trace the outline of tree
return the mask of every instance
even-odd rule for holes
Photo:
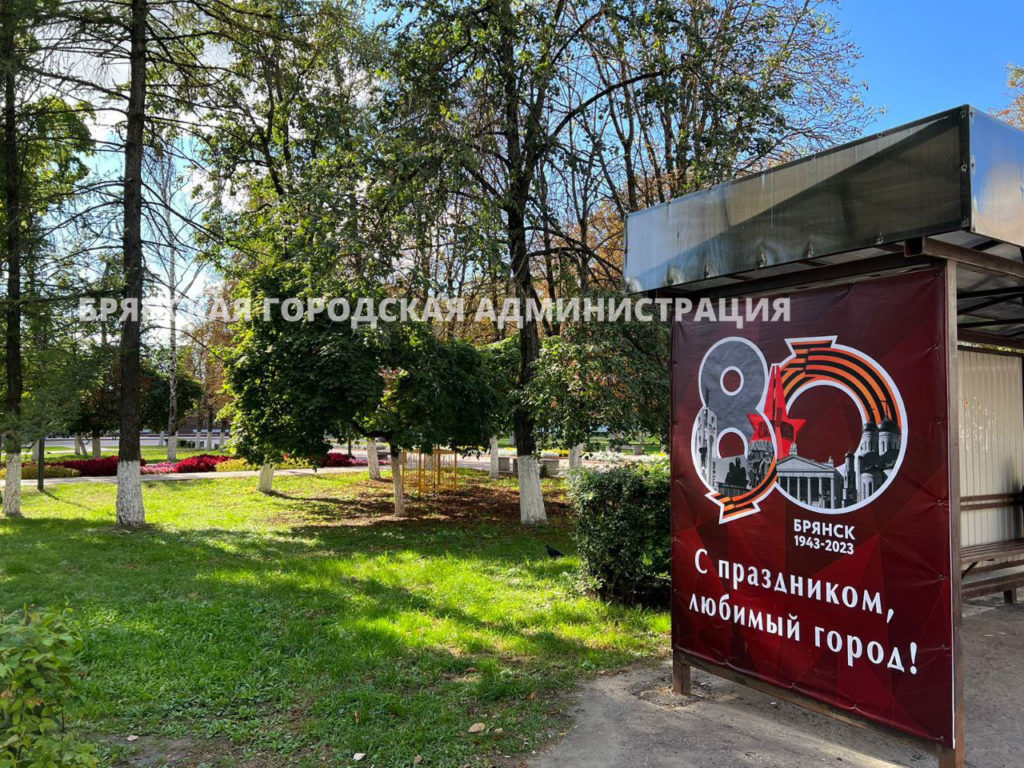
[[[185,353],[185,371],[200,383],[200,395],[197,410],[198,426],[201,430],[205,418],[208,437],[212,430],[214,420],[230,402],[229,395],[225,390],[224,351],[233,345],[233,333],[229,321],[218,316],[218,303],[223,301],[225,307],[231,300],[231,284],[224,283],[209,287],[205,294],[203,317],[186,328],[184,334],[189,340]]]
[[[92,458],[100,458],[102,454],[101,435],[117,430],[120,418],[120,378],[117,374],[117,349],[107,345],[97,344],[88,348],[79,357],[78,366],[82,379],[75,416],[65,424],[72,434],[89,434],[92,438]]]
[[[616,323],[581,323],[566,328],[560,335],[545,339],[535,373],[526,397],[538,417],[538,425],[546,441],[562,447],[569,447],[586,442],[600,427],[621,435],[657,434],[667,446],[669,425],[668,348],[669,325],[660,323],[620,322]]]
[[[65,204],[85,173],[79,157],[91,148],[88,133],[78,113],[81,109],[55,96],[46,79],[49,54],[40,37],[57,46],[64,42],[54,28],[61,9],[58,3],[3,0],[0,4],[0,77],[3,93],[3,135],[0,151],[3,171],[2,236],[3,261],[7,270],[3,317],[5,378],[3,436],[7,467],[3,504],[5,516],[20,516],[21,447],[26,431],[23,410],[25,376],[23,337],[26,304],[38,300],[47,287],[37,284],[32,293],[26,296],[24,282],[26,269],[41,274],[37,263],[50,245],[43,219]]]
[[[22,380],[20,339],[21,317],[21,276],[20,265],[22,254],[22,166],[18,136],[17,93],[18,62],[16,56],[16,44],[21,20],[15,8],[14,0],[4,0],[0,12],[0,62],[3,66],[4,114],[3,156],[4,182],[4,242],[8,275],[7,290],[5,345],[6,381],[5,414],[8,427],[4,432],[7,476],[3,504],[4,514],[11,517],[20,517],[21,442],[17,427],[21,416]]]
[[[620,204],[620,218],[645,204],[641,190],[662,197],[705,185],[764,161],[801,142],[851,129],[859,104],[846,67],[853,50],[842,40],[820,2],[704,0],[688,3],[659,0],[637,3],[571,1],[517,4],[504,0],[480,3],[395,2],[393,101],[429,118],[435,151],[460,171],[453,196],[474,199],[501,223],[507,266],[519,304],[518,330],[520,359],[513,418],[519,464],[521,518],[526,524],[545,520],[536,458],[536,419],[525,399],[540,355],[540,330],[526,303],[538,297],[537,263],[546,266],[550,291],[556,288],[554,256],[579,262],[583,270],[562,269],[584,288],[589,264],[602,261],[586,230],[572,225],[590,220],[597,205],[610,198]]]
[[[178,369],[173,376],[164,372],[151,363],[144,366],[141,406],[141,423],[144,428],[158,432],[173,422],[172,414],[186,414],[198,405],[203,392],[201,383],[182,369]]]
[[[493,394],[495,401],[493,421],[493,431],[489,441],[490,465],[490,477],[499,478],[500,468],[499,435],[509,434],[513,426],[512,417],[516,395],[516,379],[520,364],[519,350],[517,341],[513,336],[500,341],[494,342],[480,348],[489,380],[486,386]]]
[[[427,453],[440,446],[461,450],[483,446],[493,433],[497,399],[492,388],[492,374],[478,350],[470,344],[456,340],[441,341],[424,325],[411,324],[389,328],[384,335],[380,374],[384,384],[380,399],[372,410],[354,416],[353,425],[360,434],[388,441],[390,447],[396,515],[405,514],[400,459],[402,450],[416,448]]]
[[[353,433],[389,442],[391,452],[396,514],[405,514],[400,459],[402,449],[417,448],[425,451],[444,444],[455,449],[482,446],[491,432],[495,402],[489,387],[489,374],[477,349],[464,342],[439,340],[422,324],[357,329],[319,317],[311,321],[253,320],[239,333],[239,343],[228,361],[228,383],[232,396],[237,451],[248,460],[266,465],[280,460],[284,454],[318,461],[328,452],[330,439],[342,440]]]
[[[1011,95],[1010,105],[1005,109],[996,113],[1018,127],[1024,128],[1024,66],[1009,66],[1007,82]]]
[[[155,237],[154,258],[149,260],[150,277],[158,289],[167,293],[167,320],[168,348],[166,421],[157,427],[148,422],[149,428],[167,432],[167,461],[177,461],[177,434],[180,416],[178,388],[179,356],[179,317],[183,303],[202,273],[204,265],[200,262],[191,235],[192,226],[199,216],[199,203],[182,201],[183,187],[187,179],[175,151],[164,143],[156,143],[145,156],[144,167],[148,170],[157,199],[155,204],[146,210],[148,227]]]
[[[146,124],[147,58],[149,18],[148,0],[130,0],[130,15],[128,20],[129,62],[129,79],[124,150],[123,223],[122,243],[124,286],[122,297],[130,311],[125,312],[121,327],[119,370],[121,395],[116,513],[118,526],[135,529],[146,524],[141,485],[141,313],[144,267],[142,228],[144,135]]]

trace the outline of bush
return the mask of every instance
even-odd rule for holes
[[[79,471],[56,464],[46,463],[44,476],[47,478],[59,478],[76,477],[81,474]],[[34,479],[38,479],[38,464],[34,462],[27,462],[22,465],[22,472],[21,476],[23,480]],[[0,468],[0,478],[6,478],[6,467]]]
[[[82,476],[99,477],[112,477],[117,475],[118,456],[111,456],[97,459],[66,460],[52,463],[52,466],[60,466],[78,471]],[[147,461],[142,458],[140,465],[145,466]]]
[[[217,463],[215,467],[215,472],[249,471],[254,470],[259,468],[251,465],[244,459],[240,458],[230,458],[225,461]]]
[[[59,766],[63,768],[92,768],[99,764],[92,745],[80,743],[63,731],[66,705],[74,699],[75,662],[82,649],[82,641],[76,630],[70,625],[68,611],[22,610],[0,617],[0,750],[0,768],[43,766]]]
[[[215,471],[217,465],[230,459],[230,457],[225,455],[199,454],[198,455],[185,459],[177,463],[174,469],[175,473],[210,472]]]
[[[592,580],[601,595],[626,602],[666,605],[668,596],[671,541],[670,520],[670,474],[667,460],[630,464],[605,470],[580,469],[571,474],[568,494],[577,516],[576,538],[584,574]]]

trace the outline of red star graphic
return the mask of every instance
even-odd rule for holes
[[[806,419],[793,419],[789,417],[781,380],[781,373],[778,364],[773,364],[770,375],[768,396],[766,400],[765,411],[768,421],[774,429],[780,459],[789,455],[791,447],[796,441],[798,433],[805,423]],[[768,440],[768,427],[763,418],[756,414],[747,415],[754,429],[754,440]]]

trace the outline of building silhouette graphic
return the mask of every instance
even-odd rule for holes
[[[856,450],[846,453],[843,463],[836,466],[831,456],[825,463],[799,455],[796,442],[792,443],[789,455],[778,462],[777,471],[779,485],[788,495],[805,504],[819,508],[839,508],[856,504],[869,498],[880,489],[894,468],[900,454],[901,432],[895,421],[888,417],[879,423],[864,423],[860,442]]]
[[[855,450],[847,452],[839,464],[831,457],[824,461],[799,454],[797,438],[806,420],[790,418],[782,391],[777,366],[773,366],[765,408],[765,418],[756,414],[749,415],[753,430],[744,456],[718,458],[719,423],[710,398],[710,392],[705,392],[705,406],[698,414],[694,435],[694,446],[698,472],[709,487],[726,496],[737,496],[757,486],[769,470],[778,445],[776,472],[778,485],[787,495],[803,504],[820,509],[837,509],[859,503],[871,497],[883,486],[899,459],[902,437],[899,425],[888,415],[879,423],[867,422],[863,424],[860,441]]]

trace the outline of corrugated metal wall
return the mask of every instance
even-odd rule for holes
[[[1022,362],[1018,357],[961,350],[959,356],[960,425],[960,497],[1017,492],[1024,484],[1024,392],[1022,388]],[[963,512],[961,527],[963,545],[984,544],[1022,536],[1010,508],[974,510]]]

